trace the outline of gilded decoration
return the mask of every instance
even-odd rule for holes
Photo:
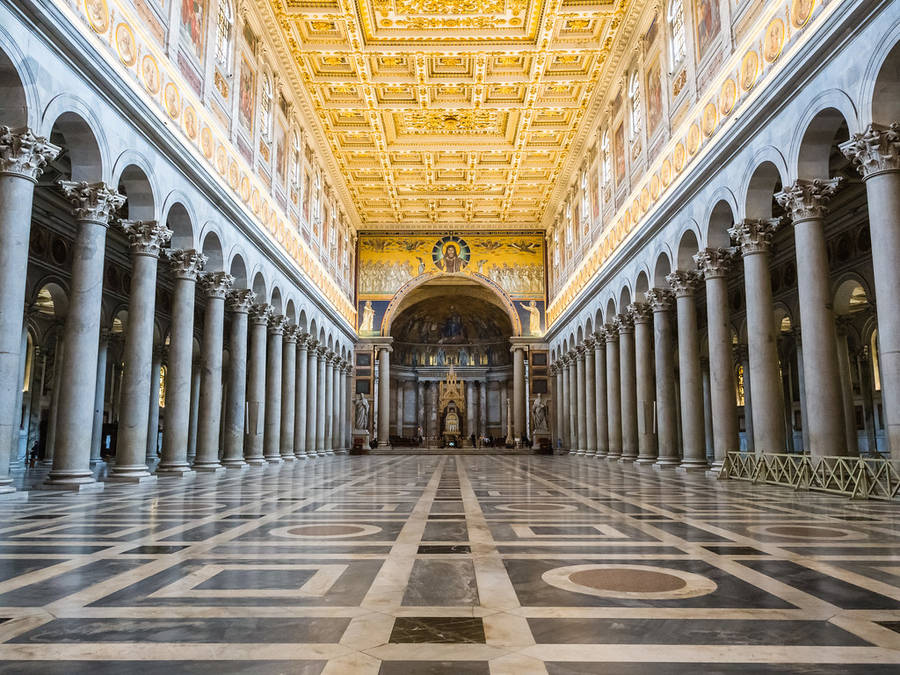
[[[640,9],[647,0],[602,0],[588,4],[575,0],[367,0],[344,4],[308,0],[255,0],[258,6],[272,15],[273,37],[281,38],[290,56],[289,67],[298,73],[318,115],[364,229],[520,230],[533,228],[542,220],[554,187],[588,111],[616,40],[625,41],[635,26],[623,17]]]

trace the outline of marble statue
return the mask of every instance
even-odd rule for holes
[[[528,319],[527,324],[525,327],[525,335],[536,335],[540,334],[540,325],[541,321],[540,314],[540,310],[536,305],[535,301],[531,300],[528,304],[522,303],[522,307],[528,314]]]
[[[366,301],[362,313],[362,317],[360,327],[360,332],[374,332],[374,326],[375,312],[370,301]]]
[[[355,403],[355,429],[360,430],[368,430],[369,424],[369,404],[367,399],[361,393],[357,393]]]
[[[532,403],[532,426],[533,432],[548,432],[548,412],[546,402],[542,400],[540,392]]]

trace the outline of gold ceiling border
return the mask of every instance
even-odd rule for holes
[[[840,2],[823,3],[819,0],[813,5],[820,8],[817,17],[808,19],[798,26],[791,19],[794,0],[777,0],[756,23],[756,30],[727,59],[720,75],[712,81],[658,156],[652,169],[648,170],[612,219],[612,223],[599,238],[549,303],[546,314],[549,328],[580,295],[593,277],[640,225],[646,225],[652,212],[661,205],[669,191],[687,179],[689,172],[685,171],[693,162],[709,153],[715,136],[733,125],[739,111],[761,95],[775,73],[779,72],[821,23],[836,10]]]
[[[203,162],[220,187],[234,195],[252,221],[295,262],[296,267],[352,326],[356,326],[356,309],[335,280],[294,227],[290,225],[258,176],[228,141],[224,141],[220,123],[207,111],[162,50],[156,47],[152,38],[148,37],[140,20],[118,0],[109,0],[105,3],[91,3],[94,12],[102,12],[102,16],[87,15],[87,3],[79,2],[74,12],[66,0],[54,0],[54,4],[83,36],[100,48],[95,50],[112,67],[129,75],[126,80],[134,93],[147,102],[163,124],[177,123],[176,131],[185,147],[197,159]]]

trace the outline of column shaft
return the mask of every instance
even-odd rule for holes
[[[213,472],[224,470],[219,460],[220,438],[220,425],[222,405],[222,374],[224,331],[224,298],[234,279],[225,272],[215,272],[204,275],[201,279],[201,285],[207,297],[207,303],[204,316],[204,330],[201,357],[201,381],[199,406],[197,452],[193,467],[196,471]]]
[[[655,366],[652,348],[653,315],[649,305],[643,302],[632,304],[628,310],[634,321],[635,367],[638,446],[638,456],[635,463],[651,465],[657,461],[658,456],[657,439],[655,425],[655,405],[656,395],[654,377]]]
[[[624,313],[619,315],[619,340],[621,397],[622,441],[622,456],[619,461],[634,461],[638,455],[638,431],[634,331],[633,321],[630,314]]]
[[[379,349],[379,418],[377,434],[379,447],[390,447],[389,432],[389,425],[390,377],[390,356],[391,347],[382,345]]]
[[[619,338],[618,329],[615,324],[607,324],[606,329],[607,413],[608,459],[618,460],[622,453],[621,387],[620,370]]]
[[[517,442],[525,435],[525,416],[526,412],[525,391],[525,351],[524,347],[514,345],[512,350],[513,352],[513,417],[514,435]]]
[[[73,248],[69,302],[64,331],[65,357],[62,364],[53,465],[46,483],[49,488],[79,489],[95,482],[90,466],[90,449],[92,428],[95,380],[93,376],[97,365],[107,224],[111,215],[124,203],[124,198],[103,184],[62,183],[63,190],[73,203],[77,232]],[[20,338],[21,324],[17,322],[16,341]],[[2,434],[4,439],[10,436],[8,427]],[[18,346],[14,364],[18,365]],[[83,373],[91,373],[90,377],[82,377]]]
[[[255,300],[255,293],[248,289],[237,289],[229,292],[226,302],[231,318],[229,335],[230,359],[230,366],[227,376],[227,399],[222,464],[229,469],[246,469],[244,442],[246,420],[248,347],[248,314],[251,306]]]
[[[191,393],[193,362],[194,309],[195,301],[196,279],[207,258],[195,250],[179,250],[168,253],[169,264],[175,278],[173,284],[168,353],[168,365],[165,398],[166,412],[161,461],[157,469],[157,474],[172,475],[185,475],[191,472],[187,457],[190,432],[192,398]]]
[[[648,298],[653,313],[654,327],[654,352],[656,395],[656,409],[658,452],[658,460],[654,466],[663,467],[675,466],[679,464],[675,396],[674,365],[671,320],[671,310],[674,299],[670,290],[655,288],[649,291]]]
[[[268,327],[268,339],[266,351],[265,415],[264,430],[264,457],[268,463],[282,463],[280,443],[281,439],[281,411],[283,335],[285,318],[281,315],[270,316]]]
[[[322,455],[326,455],[326,429],[327,425],[326,410],[326,402],[330,393],[330,383],[326,377],[326,361],[327,349],[320,345],[317,351],[317,379],[319,391],[316,403],[316,442],[315,446],[317,454]]]
[[[296,408],[295,395],[297,329],[293,326],[285,328],[282,350],[282,379],[280,445],[281,456],[284,461],[295,461],[295,412]]]
[[[597,455],[597,426],[595,417],[596,409],[596,389],[595,340],[590,337],[585,340],[584,364],[585,378],[585,391],[584,402],[586,431],[585,440],[585,454],[592,456]]]
[[[584,345],[579,345],[576,351],[575,365],[576,387],[575,408],[577,429],[578,443],[577,450],[579,454],[585,454],[586,450],[587,424],[587,418],[585,402],[586,392],[585,361],[585,349]]]
[[[318,456],[316,442],[316,437],[318,402],[318,342],[311,337],[308,341],[307,374],[307,402],[306,425],[306,452],[308,456],[314,457]]]
[[[262,466],[267,462],[264,453],[264,432],[266,384],[267,341],[268,323],[272,309],[266,304],[252,305],[249,311],[249,349],[248,372],[246,391],[246,435],[244,443],[244,459],[250,466]]]
[[[99,345],[93,422],[90,463],[92,467],[100,461],[103,437],[104,404],[107,374],[107,363],[109,339],[108,333],[102,333]]]
[[[308,354],[307,350],[308,338],[307,334],[301,334],[298,338],[296,359],[295,386],[296,395],[295,402],[294,432],[295,456],[299,459],[307,459],[307,392],[308,386],[307,382]]]

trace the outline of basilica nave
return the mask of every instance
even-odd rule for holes
[[[900,4],[886,0],[447,0],[3,0],[0,4],[0,483],[0,673],[162,672],[530,674],[740,672],[894,673],[900,662],[900,463],[900,250]]]

